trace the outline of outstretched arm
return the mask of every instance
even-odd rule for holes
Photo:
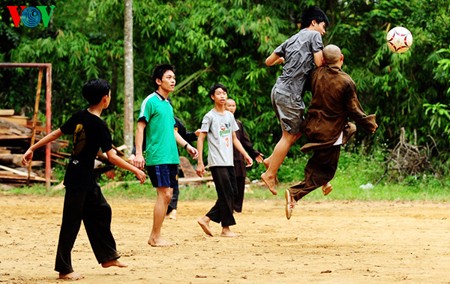
[[[34,151],[39,148],[57,139],[63,135],[63,132],[59,129],[53,131],[40,140],[35,144],[29,147],[29,148],[24,154],[21,161],[23,165],[28,166],[32,159]]]
[[[108,161],[117,166],[126,170],[132,171],[141,183],[144,183],[146,179],[146,175],[143,171],[132,165],[128,163],[120,157],[119,157],[114,149],[110,149],[110,150],[106,152],[107,158],[108,156]]]

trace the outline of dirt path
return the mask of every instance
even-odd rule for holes
[[[96,262],[82,226],[72,256],[73,264],[76,271],[84,274],[86,278],[76,283],[107,283],[111,284],[138,283],[379,283],[450,283],[450,207],[448,203],[399,202],[304,202],[295,211],[291,220],[285,220],[282,198],[265,201],[246,201],[243,214],[236,215],[237,225],[231,228],[242,236],[232,239],[206,236],[196,222],[197,218],[203,214],[213,205],[213,201],[179,201],[178,220],[166,220],[163,229],[165,236],[178,244],[169,248],[152,248],[146,244],[152,221],[153,200],[131,200],[108,198],[113,210],[112,227],[123,262],[129,264],[128,268],[101,268]],[[61,283],[53,269],[63,199],[59,197],[9,196],[0,195],[0,283]],[[220,234],[220,225],[212,224],[213,233]]]

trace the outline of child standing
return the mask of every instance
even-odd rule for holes
[[[201,178],[205,170],[203,159],[203,151],[204,139],[207,135],[209,153],[208,154],[208,163],[213,179],[218,197],[217,201],[207,214],[198,220],[200,226],[207,235],[213,236],[209,224],[211,220],[222,225],[221,237],[233,237],[238,236],[232,232],[229,227],[236,224],[233,214],[234,197],[237,192],[237,187],[235,174],[233,164],[233,144],[243,156],[248,165],[252,165],[252,160],[243,147],[237,138],[235,131],[239,129],[232,113],[226,110],[227,88],[221,84],[215,84],[211,88],[208,94],[214,103],[214,108],[204,116],[197,142],[198,158],[197,173]]]
[[[322,51],[323,47],[322,38],[329,23],[328,19],[324,12],[317,7],[312,6],[304,11],[301,20],[301,30],[276,48],[271,55],[267,58],[265,62],[267,66],[284,63],[282,74],[279,76],[272,90],[271,99],[273,107],[282,127],[282,137],[276,145],[272,153],[264,162],[267,171],[260,176],[273,195],[277,194],[275,188],[277,172],[288,152],[290,148],[301,136],[300,127],[302,123],[305,106],[303,99],[303,95],[308,77],[314,67],[314,63],[317,67],[322,65]]]
[[[104,268],[113,266],[126,267],[123,263],[118,261],[119,255],[116,250],[116,244],[110,229],[112,213],[110,206],[104,197],[100,188],[95,179],[94,170],[94,162],[99,148],[106,154],[109,161],[113,164],[134,173],[142,184],[146,178],[145,173],[122,159],[118,156],[112,146],[111,136],[106,124],[100,117],[102,111],[108,107],[111,99],[110,85],[106,80],[96,79],[87,82],[83,87],[82,92],[83,96],[89,103],[89,107],[76,113],[58,129],[49,134],[28,149],[22,158],[22,164],[28,165],[32,159],[35,150],[57,139],[64,134],[73,134],[73,149],[64,179],[64,184],[66,188],[62,220],[56,257],[55,270],[59,272],[59,279],[77,280],[85,277],[73,271],[71,260],[71,252],[82,222],[83,221],[89,240],[97,260]]]
[[[245,164],[244,158],[240,152],[235,148],[233,149],[234,167],[236,176],[237,186],[237,195],[235,196],[234,207],[235,212],[242,212],[245,189],[245,181],[247,174],[247,170]],[[243,123],[240,120],[236,119],[236,122],[239,128],[236,132],[236,136],[241,143],[244,148],[249,154],[249,155],[259,163],[263,163],[263,154],[253,148],[253,145],[248,135],[244,129]],[[232,99],[226,99],[226,109],[234,115],[236,110],[236,102]]]

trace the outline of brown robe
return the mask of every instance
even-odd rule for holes
[[[300,149],[304,152],[312,150],[315,152],[309,160],[305,169],[305,179],[298,184],[291,187],[290,191],[295,200],[299,200],[304,196],[315,189],[327,183],[333,178],[336,171],[339,158],[340,145],[333,145],[338,139],[343,131],[342,145],[346,143],[356,130],[356,126],[348,120],[353,120],[359,126],[372,133],[377,127],[375,120],[375,115],[366,115],[361,106],[357,97],[355,84],[349,75],[344,72],[337,66],[324,66],[316,69],[312,76],[312,91],[313,95],[304,125],[303,132],[309,141]]]
[[[245,164],[245,160],[243,156],[236,147],[233,147],[234,169],[235,169],[237,184],[237,192],[234,199],[234,210],[237,212],[242,212],[243,203],[245,190],[245,181],[247,174],[247,169]],[[261,153],[253,148],[253,144],[250,139],[244,128],[243,124],[240,120],[236,119],[236,123],[237,123],[240,129],[235,132],[237,137],[237,138],[241,143],[244,148],[251,158],[254,159],[260,155]]]

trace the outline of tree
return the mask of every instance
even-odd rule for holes
[[[133,140],[134,118],[133,120],[134,112],[133,113],[134,105],[134,80],[133,76],[134,74],[133,70],[134,66],[133,61],[133,23],[132,12],[133,0],[124,0],[125,7],[124,12],[124,56],[125,54],[124,63],[124,128],[123,130],[125,143],[128,147],[126,153],[129,155],[134,144]]]

